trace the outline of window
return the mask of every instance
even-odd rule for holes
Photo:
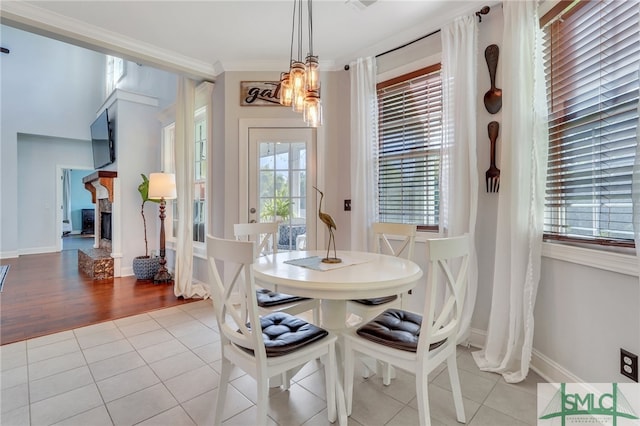
[[[202,107],[196,111],[195,117],[194,138],[195,149],[194,150],[194,184],[193,217],[193,242],[204,243],[206,234],[206,199],[207,159],[206,151],[207,149],[207,120],[206,107]],[[175,123],[170,123],[163,128],[163,158],[162,163],[164,172],[175,173],[175,161],[174,157],[175,135]],[[167,200],[167,221],[172,224],[169,238],[173,239],[177,238],[178,221],[178,214],[176,200]]]
[[[163,133],[162,140],[163,144],[162,153],[162,171],[169,173],[175,173],[175,122],[166,125],[163,129]],[[169,240],[174,240],[177,238],[178,224],[177,203],[173,200],[166,200],[167,206],[166,223],[172,223],[168,237]]]
[[[576,2],[557,19],[545,27],[545,50],[549,111],[549,127],[550,141],[545,213],[545,238],[613,245],[633,246],[631,184],[637,139],[640,42],[638,26],[639,4],[635,2],[607,1]]]
[[[206,189],[207,167],[206,146],[207,148],[207,131],[206,106],[196,111],[195,118],[195,134],[194,167],[194,200],[193,213],[194,217],[193,226],[193,241],[204,243],[206,233],[205,229],[206,219]]]
[[[443,132],[442,111],[442,87],[440,65],[439,64],[377,84],[379,121],[378,186],[379,196],[379,221],[416,224],[420,230],[438,230],[439,200],[439,170]]]
[[[123,59],[118,57],[110,56],[106,56],[106,96],[109,96],[117,86],[117,83],[124,77],[125,73],[125,64]]]

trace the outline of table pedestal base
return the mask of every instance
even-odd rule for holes
[[[336,348],[336,354],[337,364],[340,366],[344,365],[342,353],[343,339],[343,331],[346,327],[346,300],[338,300],[322,299],[321,302],[322,327],[337,334],[338,338]],[[346,414],[346,403],[343,385],[344,372],[342,368],[338,368],[338,375],[336,387],[336,393],[338,420],[339,425],[346,425],[348,420]]]

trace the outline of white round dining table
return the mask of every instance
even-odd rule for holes
[[[343,260],[337,264],[328,264],[312,261],[317,257],[322,258],[326,256],[326,251],[289,251],[259,257],[254,263],[253,268],[255,278],[261,285],[274,291],[319,299],[321,303],[322,326],[335,331],[345,328],[346,312],[346,304],[347,300],[389,296],[405,292],[415,287],[423,272],[417,264],[409,260],[388,255],[374,253],[353,251],[337,251],[337,257]],[[296,264],[284,263],[289,261],[304,263],[311,266],[300,266]]]

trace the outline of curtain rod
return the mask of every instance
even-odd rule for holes
[[[375,58],[377,58],[401,49],[417,42],[424,39],[441,32],[441,29],[437,29],[437,30],[422,36],[418,38],[408,42],[402,45],[388,50],[379,54],[375,55]]]
[[[393,52],[408,46],[438,33],[442,30],[438,29],[434,31],[404,44],[388,50],[379,54],[375,55],[375,58],[378,58],[382,56]],[[480,10],[475,12],[475,14],[478,18],[480,23],[482,20],[481,15],[485,15],[489,13],[491,7],[485,6]],[[344,69],[347,70],[349,69],[349,65],[345,65]]]
[[[391,49],[379,54],[375,56],[377,58],[408,46],[419,41],[429,37],[438,33],[442,30],[438,29],[430,33],[408,42],[400,46]],[[482,20],[481,15],[485,15],[489,13],[491,7],[485,6],[480,10],[475,12],[475,14],[478,18],[480,23]]]

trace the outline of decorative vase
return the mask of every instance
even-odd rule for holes
[[[155,275],[159,268],[159,257],[142,256],[138,256],[133,259],[133,270],[134,274],[138,280],[149,280],[153,279]]]

